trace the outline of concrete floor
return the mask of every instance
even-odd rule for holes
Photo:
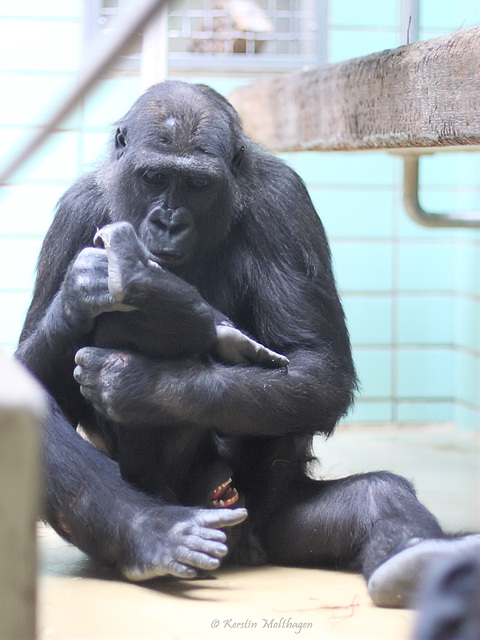
[[[120,581],[108,570],[94,565],[78,550],[66,544],[47,527],[41,526],[39,530],[40,566],[39,595],[39,639],[44,640],[94,639],[213,638],[305,638],[373,640],[409,639],[415,614],[410,611],[379,609],[371,604],[362,578],[358,575],[320,570],[271,567],[220,570],[210,578],[191,581],[158,580],[142,585]],[[472,433],[459,433],[448,427],[395,427],[344,427],[330,440],[317,439],[317,452],[323,460],[323,474],[330,477],[383,468],[398,472],[415,481],[420,498],[438,517],[447,530],[478,530],[480,517],[479,500],[479,435]]]

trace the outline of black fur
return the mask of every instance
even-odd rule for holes
[[[105,160],[64,194],[41,251],[36,284],[17,355],[49,389],[52,409],[45,426],[47,517],[54,528],[89,554],[115,566],[131,579],[167,574],[190,578],[200,569],[215,569],[228,550],[221,527],[238,524],[246,516],[243,509],[202,509],[203,499],[192,499],[194,488],[212,468],[231,471],[249,510],[248,558],[234,552],[239,561],[261,561],[264,553],[251,531],[258,530],[269,559],[284,563],[362,567],[367,574],[413,536],[437,535],[441,529],[417,501],[409,484],[393,475],[372,474],[328,482],[309,481],[305,470],[314,433],[330,434],[352,403],[356,381],[344,316],[332,275],[330,253],[324,231],[301,179],[286,165],[245,137],[236,113],[226,100],[205,86],[171,82],[153,86],[118,123]],[[105,249],[92,247],[97,229],[122,221],[140,241],[127,242],[118,255],[122,273],[118,299],[112,292],[111,261]],[[248,354],[236,364],[219,358],[221,326],[236,327],[233,352],[237,354],[237,338],[251,349],[246,333],[265,347],[289,357],[289,366],[266,366],[271,351],[257,361]],[[77,435],[74,427],[81,423],[106,456]],[[122,476],[112,458],[121,460]],[[111,337],[122,334],[121,345]]]

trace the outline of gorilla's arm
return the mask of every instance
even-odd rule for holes
[[[267,436],[294,433],[330,432],[338,420],[348,409],[351,398],[351,379],[328,353],[319,354],[309,350],[296,350],[288,355],[290,362],[288,369],[270,369],[247,365],[228,366],[217,363],[204,364],[193,361],[156,361],[140,356],[93,348],[84,348],[77,353],[75,375],[84,396],[103,414],[119,423],[134,424],[136,420],[145,425],[191,423],[203,427],[213,427],[226,434]]]
[[[80,346],[87,344],[86,335],[90,321],[85,328],[81,326],[81,320],[68,313],[68,297],[75,306],[78,296],[65,296],[65,284],[75,278],[71,267],[82,248],[91,244],[97,224],[107,223],[108,216],[100,194],[95,185],[95,178],[91,174],[83,177],[65,193],[59,203],[55,217],[43,243],[38,263],[37,274],[32,301],[27,314],[16,355],[61,403],[62,408],[72,420],[77,421],[84,402],[71,375],[75,353]],[[106,263],[99,251],[92,248],[87,250],[95,252],[94,264],[88,266],[90,274],[106,273]],[[93,279],[97,284],[98,290],[102,291],[102,284],[95,275]],[[78,263],[74,269],[81,274],[82,266]],[[69,321],[69,316],[76,321],[72,325]],[[107,281],[103,278],[103,287]],[[103,291],[108,295],[108,288]]]
[[[270,346],[286,354],[290,361],[288,369],[274,369],[248,365],[227,366],[217,362],[202,363],[194,360],[160,361],[130,354],[87,348],[77,354],[75,376],[85,397],[102,413],[120,423],[135,424],[135,420],[151,425],[189,423],[204,427],[213,427],[227,434],[276,435],[291,433],[329,432],[351,404],[355,378],[340,304],[326,303],[324,311],[316,304],[309,301],[318,299],[311,293],[307,296],[298,286],[289,292],[298,298],[285,307],[276,301],[285,299],[272,282],[273,275],[255,305],[263,326],[253,327],[253,335]],[[306,328],[297,318],[308,318]],[[268,300],[269,291],[274,300]]]

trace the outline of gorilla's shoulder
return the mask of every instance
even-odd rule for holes
[[[107,222],[109,219],[109,211],[108,198],[103,185],[102,169],[96,169],[85,173],[76,180],[63,195],[59,201],[58,206],[58,213],[70,216],[80,215],[84,223],[90,218],[97,221],[99,220]]]

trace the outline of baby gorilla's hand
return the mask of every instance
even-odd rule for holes
[[[288,358],[269,349],[250,338],[239,330],[229,325],[220,324],[216,326],[217,340],[215,347],[216,354],[221,361],[227,364],[243,364],[247,363],[267,365],[273,367],[287,367],[289,363]]]

